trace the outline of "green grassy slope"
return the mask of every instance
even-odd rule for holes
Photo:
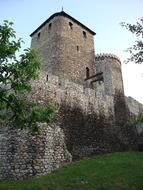
[[[28,180],[11,182],[6,181],[4,182],[0,182],[0,190],[143,190],[143,153],[139,152],[126,152],[122,153],[115,153],[97,156],[87,159],[80,161],[75,162],[60,169],[52,173],[42,177],[38,178],[33,178]]]

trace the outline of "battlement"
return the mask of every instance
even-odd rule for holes
[[[47,73],[41,72],[39,78],[36,82],[33,83],[33,92],[32,99],[39,103],[44,104],[48,102],[51,102],[60,105],[64,102],[66,104],[71,106],[72,107],[76,106],[80,108],[84,111],[82,112],[89,113],[96,112],[97,114],[102,110],[104,111],[107,116],[109,112],[109,108],[111,111],[111,107],[113,108],[113,97],[109,96],[104,93],[104,83],[96,83],[95,88],[96,89],[86,88],[82,85],[73,82],[67,79],[61,78],[52,74],[51,73],[47,75]]]
[[[113,54],[109,53],[99,53],[101,54],[96,54],[95,59],[96,60],[102,59],[100,60],[106,59],[110,59],[108,58],[114,59],[120,63],[121,65],[121,61],[119,57]]]
[[[50,73],[49,72],[48,76],[46,72],[41,72],[37,81],[36,82],[36,86],[40,86],[43,85],[45,86],[46,89],[46,87],[55,89],[59,89],[63,91],[67,91],[76,92],[78,96],[79,95],[90,97],[92,96],[95,99],[97,97],[97,93],[98,93],[96,89],[96,93],[94,89],[89,88],[85,88],[83,85],[79,84],[73,82],[68,79],[62,78],[58,76],[54,75]],[[98,88],[99,89],[101,90],[99,91],[103,91],[104,87],[103,89],[103,84],[97,84]],[[35,88],[35,84],[34,82],[34,86]]]
[[[90,88],[85,88],[83,85],[79,84],[73,82],[68,79],[62,78],[58,76],[54,75],[50,73],[48,75],[45,73],[41,73],[40,77],[38,78],[44,80],[47,85],[50,83],[51,85],[55,85],[54,86],[63,90],[66,90],[69,89],[67,90],[78,91],[76,92],[87,96],[94,96],[95,99],[95,90]]]

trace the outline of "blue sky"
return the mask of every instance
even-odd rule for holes
[[[90,28],[98,34],[95,37],[95,53],[113,53],[120,57],[123,62],[126,59],[128,55],[123,51],[128,47],[132,45],[135,40],[134,36],[120,26],[120,22],[125,21],[125,22],[136,23],[137,19],[143,16],[143,0],[82,0],[84,1],[78,0],[0,0],[0,20],[10,20],[14,22],[14,27],[17,33],[17,37],[22,37],[25,42],[22,48],[30,47],[30,39],[29,35],[44,21],[53,13],[61,11],[63,5],[65,13],[66,12]],[[140,76],[143,72],[143,65],[124,64],[122,65],[125,92],[127,96],[131,96],[143,103],[143,91],[141,90],[141,86],[143,83],[143,77]]]

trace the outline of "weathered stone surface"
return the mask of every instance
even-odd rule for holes
[[[136,139],[134,135],[134,131],[125,126],[129,114],[125,99],[124,94],[116,89],[115,94],[108,96],[105,92],[104,83],[96,84],[96,91],[92,89],[87,88],[83,88],[83,86],[63,79],[63,85],[61,86],[59,77],[49,74],[49,79],[46,83],[46,74],[42,73],[41,74],[38,81],[33,86],[33,92],[34,90],[33,99],[36,101],[42,100],[42,104],[45,104],[50,101],[58,105],[60,109],[60,112],[58,120],[58,124],[63,130],[65,134],[66,140],[66,144],[69,151],[72,155],[74,159],[81,158],[88,155],[99,153],[124,150],[133,149],[137,148]],[[42,92],[38,88],[43,89]]]
[[[65,137],[62,129],[55,125],[49,126],[46,124],[39,124],[43,131],[41,135],[33,136],[23,131],[18,131],[12,127],[8,126],[1,126],[0,131],[0,179],[24,179],[30,176],[37,176],[45,174],[52,171],[69,162],[72,160],[72,156],[68,151],[66,147],[65,141]]]
[[[135,98],[130,97],[126,97],[126,103],[130,112],[131,115],[136,115],[134,116],[142,115],[143,111],[143,105],[134,99]]]
[[[32,40],[31,47],[37,48],[41,55],[44,61],[44,64],[42,69],[48,73],[52,73],[58,76],[62,76],[62,78],[67,78],[73,81],[78,83],[83,84],[84,80],[86,77],[86,68],[87,66],[90,70],[91,75],[95,73],[94,56],[94,44],[93,35],[87,30],[77,23],[72,21],[71,19],[65,16],[56,16],[46,23],[42,28],[32,35]],[[71,30],[70,23],[74,24],[73,25]],[[83,34],[84,31],[86,34],[86,38]],[[48,27],[51,22],[51,28]],[[40,32],[40,38],[37,37]]]

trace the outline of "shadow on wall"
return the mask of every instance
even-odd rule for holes
[[[115,91],[114,100],[114,107],[115,117],[115,121],[116,125],[120,125],[118,126],[122,127],[129,121],[130,117],[130,113],[128,107],[127,108],[125,97],[123,92],[118,90]]]
[[[136,149],[136,140],[135,136],[134,131],[127,127],[125,127],[125,120],[122,119],[122,121],[120,124],[120,118],[118,123],[111,112],[109,115],[111,116],[108,117],[104,115],[104,111],[102,110],[101,109],[99,115],[94,112],[87,114],[83,112],[80,108],[75,105],[71,107],[64,102],[62,102],[60,110],[60,124],[61,128],[63,128],[65,135],[66,139],[66,143],[68,151],[72,154],[74,160],[79,159],[85,157],[89,155],[109,152],[118,151],[122,151]],[[116,105],[121,102],[116,101]],[[117,111],[115,116],[119,115]],[[124,126],[120,126],[123,124],[124,122]],[[121,117],[123,117],[124,118],[122,114]],[[124,107],[123,105],[122,110]]]

